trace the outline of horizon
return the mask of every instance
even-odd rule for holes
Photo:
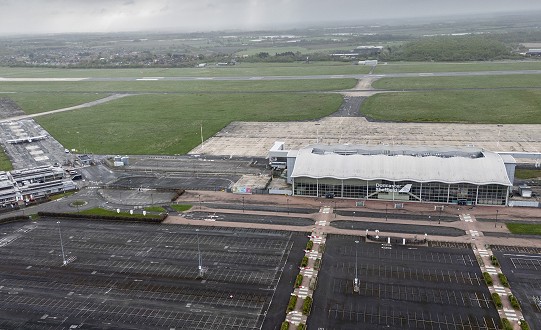
[[[31,4],[23,6],[12,0],[2,0],[0,4],[0,35],[9,37],[31,35],[86,34],[130,33],[205,33],[235,31],[239,32],[274,31],[330,27],[343,27],[347,25],[361,26],[373,24],[392,25],[410,25],[422,22],[443,22],[447,20],[476,17],[484,19],[506,16],[541,16],[541,3],[530,3],[525,0],[520,0],[511,6],[503,1],[493,1],[490,7],[469,4],[464,0],[455,1],[451,7],[446,3],[425,3],[420,0],[405,4],[397,0],[385,0],[377,6],[370,2],[346,0],[332,6],[325,3],[308,3],[304,0],[280,1],[272,6],[257,0],[234,0],[229,7],[211,0],[195,5],[164,0],[151,2],[146,0],[110,1],[100,0],[90,4],[77,0],[66,4],[67,0],[56,0],[49,2],[42,0],[30,0]]]

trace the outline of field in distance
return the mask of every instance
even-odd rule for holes
[[[103,69],[73,69],[51,68],[41,68],[0,67],[0,77],[9,78],[86,78],[90,77],[97,78],[132,77],[216,77],[239,76],[245,77],[270,76],[301,76],[324,75],[366,74],[370,72],[371,67],[359,65],[355,65],[349,62],[313,62],[307,63],[303,62],[283,63],[241,63],[236,65],[226,66],[217,66],[210,64],[202,68],[125,68]]]

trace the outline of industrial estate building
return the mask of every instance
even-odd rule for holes
[[[287,180],[292,186],[292,194],[300,196],[328,197],[447,203],[474,205],[507,205],[514,178],[515,162],[513,157],[490,152],[475,148],[449,148],[433,147],[342,145],[314,145],[298,150],[284,150],[284,143],[278,141],[269,152],[270,165],[276,169],[287,169]]]
[[[0,172],[0,205],[5,206],[28,202],[52,194],[66,191],[75,190],[76,186],[72,180],[65,177],[65,173],[62,168],[51,166],[41,166],[33,168],[19,170],[15,170],[8,172]]]

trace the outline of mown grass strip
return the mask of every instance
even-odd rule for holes
[[[506,225],[509,231],[513,234],[534,235],[541,235],[541,224],[535,224],[515,223],[506,223]]]
[[[541,75],[503,75],[501,76],[472,76],[450,77],[420,77],[398,78],[386,78],[375,81],[372,85],[374,88],[394,90],[431,89],[456,88],[522,88],[541,87]]]

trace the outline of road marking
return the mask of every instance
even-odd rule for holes
[[[468,230],[470,231],[470,235],[473,237],[476,237],[480,236],[478,231],[474,230]]]
[[[322,226],[326,226],[327,222],[325,221],[320,221],[319,220],[318,225]]]
[[[490,266],[486,266],[485,268],[486,272],[487,272],[492,275],[497,275],[498,273],[494,267]]]
[[[481,249],[478,250],[480,256],[484,257],[488,257],[490,255],[487,250]]]
[[[473,222],[473,220],[470,214],[463,214],[462,217],[465,222]]]

